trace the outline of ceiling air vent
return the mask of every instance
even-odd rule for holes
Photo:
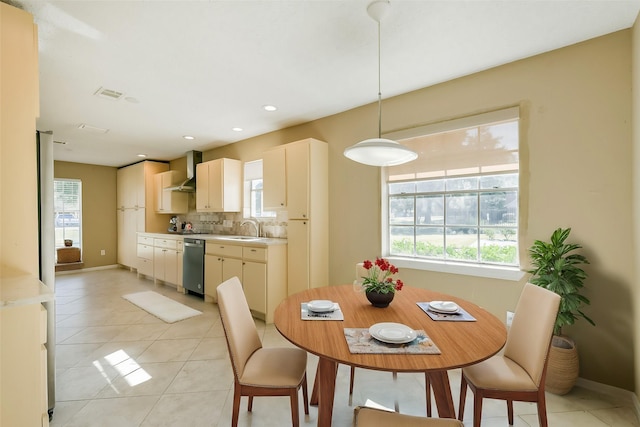
[[[89,125],[83,123],[78,126],[78,130],[79,129],[95,133],[106,133],[110,130]]]
[[[93,94],[95,95],[102,98],[113,100],[117,100],[121,99],[124,95],[124,93],[122,92],[117,91],[101,87]]]

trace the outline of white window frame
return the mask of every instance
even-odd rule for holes
[[[380,175],[381,179],[381,201],[382,199],[381,220],[382,252],[386,258],[390,259],[396,267],[438,272],[515,281],[521,280],[526,273],[521,270],[521,266],[516,267],[453,261],[449,260],[437,260],[390,255],[389,226],[389,198],[387,182],[388,174],[388,169],[383,167]],[[519,107],[513,107],[505,109],[437,123],[405,129],[385,134],[384,137],[394,140],[399,140],[460,129],[508,119],[519,118]],[[518,230],[522,225],[522,213],[518,209]],[[520,198],[522,193],[521,188],[522,179],[520,178],[518,193]],[[521,245],[520,237],[518,234],[518,249]],[[521,140],[518,146],[522,146]]]
[[[243,206],[243,218],[276,218],[276,212],[265,211],[263,205],[261,208],[262,215],[258,216],[252,214],[253,206],[252,200],[254,191],[252,183],[254,181],[263,179],[263,169],[262,165],[263,161],[262,159],[245,162],[243,166],[243,174],[244,178],[243,181],[244,195]],[[263,197],[261,197],[261,201],[263,202]],[[260,191],[264,194],[263,190]]]
[[[54,230],[62,228],[62,244],[59,244],[57,240],[54,243],[56,249],[65,247],[64,244],[64,239],[70,237],[65,234],[65,228],[76,228],[74,227],[65,227],[64,224],[60,227],[56,222],[59,213],[68,212],[77,212],[78,227],[78,239],[73,239],[73,246],[82,249],[82,235],[83,231],[82,214],[82,181],[78,179],[54,178],[54,186],[56,182],[71,182],[79,184],[78,205],[78,210],[62,207],[62,209],[57,209],[60,207],[55,200],[55,190],[54,193]]]

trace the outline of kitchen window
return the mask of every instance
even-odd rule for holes
[[[263,206],[263,174],[262,159],[244,163],[244,198],[243,217],[246,218],[275,217],[277,213],[270,211],[264,211]]]
[[[64,240],[71,240],[74,247],[81,248],[82,238],[82,182],[79,180],[67,179],[54,179],[54,220],[55,242],[55,249],[65,247]]]
[[[490,269],[489,277],[509,278],[519,276],[519,178],[519,117],[517,107],[394,133],[385,136],[398,141],[419,153],[419,157],[413,162],[385,168],[383,190],[386,203],[383,210],[384,226],[384,251],[388,257],[397,258],[395,264],[407,267],[485,276]]]

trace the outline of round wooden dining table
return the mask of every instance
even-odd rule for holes
[[[318,356],[319,360],[311,403],[318,405],[318,426],[331,427],[336,376],[338,363],[368,369],[395,372],[425,372],[430,378],[439,417],[444,418],[455,418],[455,411],[447,371],[477,363],[494,355],[505,345],[507,333],[504,324],[491,313],[472,303],[456,297],[420,288],[406,286],[396,294],[391,304],[385,308],[378,308],[371,305],[363,292],[357,292],[353,284],[310,289],[287,297],[275,310],[274,321],[277,330],[294,345]],[[423,330],[440,350],[441,354],[355,354],[350,352],[344,333],[344,328],[367,328],[379,322],[391,322],[400,323],[416,330]],[[453,301],[477,320],[463,321],[432,320],[416,303],[431,301]],[[302,320],[300,305],[313,300],[330,300],[339,304],[345,320]]]

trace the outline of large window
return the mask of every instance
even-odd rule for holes
[[[255,160],[257,161],[246,162],[244,165],[244,201],[243,216],[246,218],[253,217],[257,218],[262,217],[275,217],[277,213],[263,210],[263,173],[262,160]]]
[[[485,266],[518,266],[519,134],[517,109],[514,108],[396,133],[395,138],[419,153],[419,158],[410,163],[386,168],[385,190],[387,202],[385,215],[386,221],[386,251],[388,255],[418,260],[449,261]]]
[[[64,240],[71,240],[74,247],[81,248],[82,238],[82,201],[81,197],[82,193],[82,184],[80,180],[62,179],[54,179],[54,208],[55,248],[65,247]]]

